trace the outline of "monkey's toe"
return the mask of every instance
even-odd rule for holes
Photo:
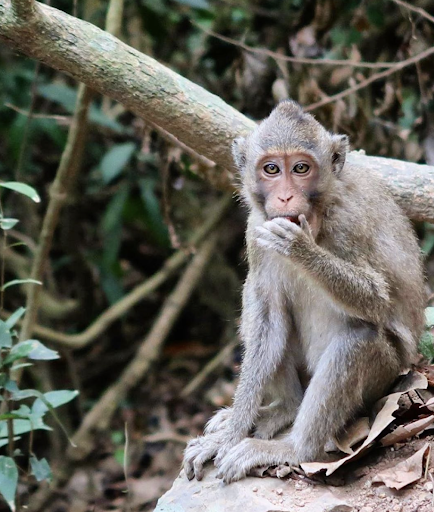
[[[214,416],[209,420],[205,428],[205,435],[217,432],[224,428],[232,415],[232,408],[223,408],[216,412]]]

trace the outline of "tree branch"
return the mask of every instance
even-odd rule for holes
[[[256,124],[219,98],[94,26],[43,4],[35,3],[35,14],[27,24],[19,23],[15,16],[9,0],[0,0],[0,39],[11,47],[39,60],[52,67],[65,72],[96,90],[122,103],[131,111],[167,131],[184,144],[217,164],[215,168],[203,167],[204,176],[221,189],[233,188],[231,143],[237,135],[249,133]],[[434,167],[406,163],[397,160],[377,159],[363,155],[348,158],[364,172],[364,168],[374,166],[378,172],[388,179],[390,188],[409,216],[416,220],[434,221]]]
[[[33,16],[35,12],[35,4],[34,0],[11,0],[13,11],[17,18],[24,20],[26,20]]]

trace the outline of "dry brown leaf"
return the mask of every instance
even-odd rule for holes
[[[408,485],[417,481],[422,477],[424,470],[424,459],[429,457],[431,449],[429,443],[428,443],[422,448],[409,458],[389,469],[380,473],[373,478],[372,482],[383,482],[387,487],[399,490]]]
[[[335,440],[336,446],[341,452],[348,454],[354,453],[352,447],[362,440],[366,439],[370,432],[369,419],[368,417],[362,417],[357,419],[354,423],[349,426],[342,436]]]
[[[395,418],[393,414],[399,407],[398,402],[403,393],[407,392],[413,389],[425,389],[428,384],[427,379],[420,372],[410,371],[401,381],[398,387],[399,391],[391,394],[378,401],[383,404],[374,421],[368,436],[359,448],[349,455],[333,462],[312,462],[299,464],[308,477],[323,470],[326,470],[326,476],[330,475],[340,467],[346,463],[359,457],[367,451],[383,431]]]
[[[394,431],[388,434],[382,438],[380,442],[382,446],[389,446],[402,441],[406,439],[414,436],[422,432],[430,425],[434,422],[434,416],[428,416],[428,417],[417,420],[407,424],[398,426]]]

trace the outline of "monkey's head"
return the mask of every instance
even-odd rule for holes
[[[334,135],[329,132],[309,114],[303,112],[302,108],[294,101],[287,100],[278,104],[268,117],[257,126],[254,131],[245,138],[237,138],[233,145],[233,157],[240,172],[242,183],[242,196],[250,207],[258,209],[267,220],[277,217],[286,217],[298,223],[299,214],[304,214],[312,228],[316,227],[321,206],[328,201],[326,195],[330,194],[344,164],[348,146],[348,138],[344,135]]]

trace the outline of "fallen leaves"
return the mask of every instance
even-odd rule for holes
[[[372,481],[378,483],[383,482],[387,487],[399,490],[406,486],[419,480],[423,475],[426,461],[429,460],[431,449],[430,445],[427,443],[422,448],[409,458],[399,463],[395,466],[384,471],[375,476]]]
[[[373,409],[377,412],[374,418],[362,417],[355,420],[338,439],[334,440],[334,451],[338,451],[342,456],[336,460],[331,461],[302,463],[301,467],[305,477],[310,477],[324,472],[326,476],[332,475],[337,469],[359,458],[374,447],[379,445],[384,447],[398,444],[427,430],[434,429],[434,390],[433,379],[429,378],[434,374],[434,365],[417,371],[410,371],[401,377],[394,387],[393,392],[377,402]],[[373,482],[382,482],[386,485],[395,489],[400,489],[420,479],[423,475],[430,457],[430,444],[426,445],[410,457],[391,468],[381,472],[374,478]],[[287,466],[279,466],[275,468],[261,467],[261,476],[267,475],[282,478],[289,474],[292,469]]]
[[[370,449],[380,436],[396,419],[394,414],[400,407],[399,402],[403,395],[410,392],[415,389],[426,389],[428,386],[428,382],[425,376],[420,373],[415,371],[411,371],[400,381],[397,387],[397,391],[385,397],[379,401],[379,405],[380,409],[375,418],[369,431],[365,431],[367,435],[361,445],[347,456],[332,462],[312,462],[300,464],[307,476],[311,476],[324,470],[327,477],[343,465],[358,458]],[[349,432],[360,442],[360,427],[354,428],[348,429],[344,439],[344,447],[347,449],[356,444],[352,438],[348,438]],[[400,441],[413,435],[411,429],[408,429],[406,437],[403,437],[405,432],[401,432]],[[337,445],[338,447],[342,444],[338,439]],[[432,420],[434,423],[434,415],[431,415]],[[419,434],[422,430],[417,431]]]

